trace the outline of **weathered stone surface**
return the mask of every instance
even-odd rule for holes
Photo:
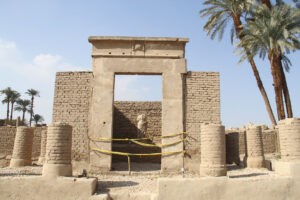
[[[60,123],[56,122],[48,126],[47,138],[46,153],[45,163],[43,167],[43,176],[71,176],[72,174],[71,156],[72,138],[72,126],[68,125],[64,123]]]
[[[14,145],[14,147],[11,161],[10,162],[10,167],[20,167],[33,164],[32,163],[32,147],[33,143],[34,129],[29,127],[22,126],[18,126],[17,129]]]
[[[238,178],[232,179],[225,177],[206,177],[204,178],[160,178],[158,181],[158,199],[167,200],[197,200],[201,199],[218,200],[234,200],[276,200],[289,199],[293,200],[300,199],[299,187],[300,185],[300,180],[295,178],[287,177],[260,179],[240,179]]]
[[[75,200],[73,199],[82,200],[86,200],[93,195],[96,189],[98,180],[95,178],[85,178],[63,177],[58,177],[54,179],[51,179],[39,176],[12,177],[8,177],[0,177],[0,199],[30,200],[41,200],[39,199],[48,200],[60,199],[67,200]]]
[[[89,40],[93,45],[92,57],[98,56],[105,57],[144,57],[161,58],[159,57],[168,58],[183,58],[185,51],[185,45],[189,40],[186,38],[180,38],[158,37],[122,37],[100,36],[90,36]]]
[[[261,168],[265,167],[265,159],[264,155],[263,146],[262,133],[261,126],[249,126],[251,127],[247,129],[246,134],[247,148],[247,152],[246,157],[247,167],[252,168]]]
[[[101,137],[112,138],[113,116],[113,112],[114,78],[115,74],[162,74],[163,86],[162,115],[162,135],[167,135],[173,133],[178,133],[183,132],[183,73],[186,73],[186,61],[184,58],[184,46],[187,41],[177,39],[172,41],[157,39],[155,44],[152,44],[153,37],[150,42],[152,54],[145,53],[147,58],[140,58],[136,56],[129,56],[123,51],[121,55],[117,53],[116,57],[106,56],[98,50],[103,49],[109,50],[108,46],[112,46],[111,39],[115,45],[115,49],[132,49],[131,45],[133,41],[137,44],[141,41],[137,38],[131,38],[128,42],[128,38],[107,38],[100,37],[88,39],[93,45],[93,72],[94,76],[93,83],[93,92],[91,110],[91,122],[89,126],[89,137]],[[111,156],[99,152],[91,151],[90,156],[90,163],[92,168],[96,168],[104,170],[110,170],[111,166]],[[162,156],[162,171],[180,171],[183,163],[183,159],[181,154],[172,154],[174,155]],[[183,150],[183,143],[162,148],[162,152],[175,152]],[[101,144],[101,148],[97,142],[91,140],[90,144],[94,147],[105,150],[111,151],[111,143]],[[140,51],[149,48],[141,44],[134,45],[133,49]],[[166,138],[162,140],[162,144],[173,142],[179,138],[173,138]],[[171,52],[175,52],[175,56],[170,57]],[[174,45],[181,46],[181,48],[174,48]],[[101,109],[101,115],[97,114]],[[177,49],[181,56],[177,53]]]
[[[40,144],[41,142],[40,149],[41,147],[40,154],[38,162],[41,166],[44,163],[45,159],[46,150],[47,138],[47,127],[45,127],[41,132],[41,140]]]
[[[281,154],[281,158],[286,161],[300,161],[300,118],[287,118],[289,119],[282,120],[278,123],[279,129],[280,148]]]
[[[200,175],[203,176],[226,176],[227,172],[226,167],[226,155],[225,150],[226,152],[225,143],[225,127],[221,125],[217,124],[202,124],[201,127],[201,154]]]
[[[185,76],[184,86],[185,120],[185,128],[188,133],[188,137],[186,137],[185,147],[186,153],[184,160],[185,169],[199,174],[200,156],[201,152],[200,151],[201,144],[200,137],[200,127],[201,123],[221,123],[220,114],[220,87],[219,72],[207,72],[189,71]]]

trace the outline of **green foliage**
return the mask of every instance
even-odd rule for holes
[[[33,119],[36,125],[37,124],[40,122],[43,122],[44,120],[44,119],[41,115],[37,114],[36,113],[33,117]]]
[[[288,70],[291,63],[285,55],[300,48],[299,36],[300,32],[300,10],[290,5],[283,4],[274,6],[270,9],[263,5],[257,5],[252,8],[251,15],[253,16],[253,20],[249,20],[245,26],[241,34],[245,35],[242,41],[236,46],[240,49],[241,61],[247,59],[247,55],[244,46],[251,52],[251,56],[259,55],[263,59],[268,55],[272,54],[275,55],[282,56],[284,67]]]
[[[26,93],[27,94],[30,96],[31,96],[31,100],[30,111],[30,116],[29,123],[31,127],[31,122],[32,124],[34,109],[33,111],[34,103],[34,98],[35,96],[39,97],[39,91],[37,90],[32,89],[28,89]]]
[[[210,37],[212,39],[214,39],[218,34],[218,39],[221,40],[223,36],[225,30],[228,23],[232,21],[232,17],[235,16],[240,17],[244,15],[245,17],[251,5],[252,1],[248,0],[206,0],[203,4],[209,7],[206,8],[201,10],[200,14],[202,18],[207,17],[209,17],[205,25],[204,24],[204,29]],[[236,34],[235,27],[231,25],[231,42],[233,42],[233,39]]]

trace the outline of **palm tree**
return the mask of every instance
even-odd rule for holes
[[[3,105],[4,104],[6,103],[7,105],[7,122],[9,119],[9,111],[11,110],[9,110],[11,98],[13,91],[11,88],[12,87],[7,87],[7,88],[0,91],[1,94],[4,95],[5,95],[4,100],[2,100]]]
[[[39,123],[37,122],[41,122],[45,120],[44,119],[41,115],[37,114],[36,113],[33,117],[33,121],[34,120],[36,125]]]
[[[11,111],[10,120],[14,119],[13,118],[14,104],[18,99],[21,95],[17,91],[13,91],[11,95],[11,101],[10,99],[11,105]]]
[[[29,122],[30,126],[31,126],[33,114],[34,113],[33,110],[34,102],[34,98],[35,96],[39,97],[39,91],[37,90],[32,89],[28,89],[26,93],[27,94],[30,96],[31,96],[31,100],[30,113],[30,118]]]
[[[29,111],[28,107],[30,104],[31,103],[30,100],[17,99],[19,100],[16,101],[17,105],[15,108],[16,112],[17,111],[23,112],[22,119],[23,125],[25,122],[25,114],[28,110]]]
[[[271,65],[271,70],[273,78],[274,88],[275,93],[278,118],[280,120],[285,118],[284,108],[282,94],[283,89],[288,87],[284,83],[285,79],[282,67],[282,61],[284,61],[285,66],[289,67],[290,62],[285,54],[300,48],[300,43],[297,36],[300,34],[299,26],[300,22],[300,10],[289,5],[280,4],[275,6],[270,9],[265,5],[259,5],[255,6],[255,12],[252,13],[254,19],[248,21],[246,27],[242,32],[244,38],[238,46],[241,47],[247,46],[247,49],[251,49],[251,56],[255,56],[257,53],[263,59],[267,54]],[[243,51],[245,58],[245,51]]]
[[[293,116],[292,107],[289,92],[287,85],[286,79],[285,76],[285,72],[284,74],[282,63],[283,62],[284,63],[286,71],[288,72],[289,71],[289,67],[288,65],[290,64],[289,61],[286,61],[285,56],[281,56],[281,61],[283,61],[280,63],[281,67],[280,72],[280,76],[282,80],[282,90],[285,100],[286,107],[288,118],[292,118]],[[272,9],[272,5],[270,1],[271,0],[261,0],[261,3],[265,5],[270,9]],[[282,1],[284,0],[276,0],[276,5],[282,5],[286,4]],[[298,0],[292,0],[296,3],[296,7],[300,8],[299,7]],[[282,106],[281,111],[283,114],[281,115],[285,116],[284,110],[284,106]],[[299,27],[300,25],[300,24],[298,25]],[[283,102],[282,103],[283,105]]]
[[[243,30],[242,23],[241,19],[242,15],[248,11],[250,6],[249,1],[245,0],[205,0],[204,5],[210,6],[200,11],[201,17],[209,16],[208,20],[203,29],[208,32],[206,33],[211,36],[211,39],[214,39],[217,34],[218,34],[220,40],[222,37],[226,26],[229,21],[233,21],[233,26],[231,29],[231,42],[233,42],[234,35],[237,35],[238,39],[241,40],[244,38],[241,32]],[[276,125],[276,121],[268,98],[255,63],[252,56],[250,56],[250,52],[246,49],[245,50],[247,53],[247,58],[252,68],[259,89],[261,93],[265,103],[267,111],[271,120],[272,124]]]

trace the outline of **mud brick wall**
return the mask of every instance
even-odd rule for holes
[[[40,156],[41,144],[41,135],[42,127],[36,127],[34,130],[33,146],[32,147],[32,159],[34,160],[38,160],[39,156]]]
[[[87,71],[85,72],[60,72],[56,73],[54,100],[52,120],[54,122],[63,122],[67,123],[73,127],[72,140],[72,157],[74,161],[83,160],[88,160],[88,140],[87,136],[88,132],[88,121],[89,103],[92,91],[90,84],[93,75],[92,72]]]
[[[0,166],[8,166],[13,150],[14,143],[16,132],[16,127],[11,127],[3,126],[1,127],[0,128]],[[32,150],[32,160],[37,160],[40,154],[41,134],[42,127],[36,127],[34,131],[33,145]]]
[[[137,138],[137,116],[141,114],[146,114],[147,118],[147,131],[144,137],[153,138],[153,144],[161,144],[161,138],[152,136],[161,136],[162,106],[161,102],[151,102],[123,101],[114,101],[114,117],[113,138]],[[144,147],[139,145],[133,144],[128,144],[128,142],[114,142],[112,146],[113,151],[118,151],[132,153],[154,153],[161,152],[160,148]],[[137,162],[153,162],[160,163],[160,156],[142,157],[134,156],[130,161]],[[123,156],[113,156],[113,162],[124,161],[128,159]]]
[[[2,126],[4,127],[0,127],[0,153],[2,156],[0,157],[5,156],[12,155],[13,148],[15,136],[16,134],[16,127],[10,127]]]
[[[199,170],[200,158],[200,127],[201,123],[207,122],[212,123],[220,123],[220,89],[219,72],[203,72],[189,71],[184,77],[185,119],[185,129],[189,134],[185,143],[185,147],[187,151],[187,155],[185,159],[187,166],[191,170],[195,171]]]
[[[152,138],[152,136],[161,136],[162,106],[161,102],[147,102],[125,101],[114,101],[114,117],[113,138],[137,138],[137,116],[141,114],[146,114],[147,118],[147,130],[146,137]]]
[[[89,106],[92,90],[90,83],[93,76],[92,72],[87,71],[85,72],[58,72],[56,76],[54,102],[52,122],[65,122],[73,126],[72,149],[72,156],[73,160],[88,160],[88,141],[87,137],[88,129],[88,120]],[[200,123],[207,122],[220,123],[220,94],[219,73],[215,72],[189,72],[183,76],[184,84],[184,121],[185,129],[190,133],[185,144],[189,157],[184,161],[188,162],[192,160],[197,172],[200,161]],[[114,138],[136,138],[136,118],[138,114],[147,114],[148,118],[148,127],[147,136],[161,135],[161,102],[115,102],[114,123]],[[160,139],[154,142],[160,143]]]
[[[271,129],[267,129],[262,131],[263,143],[264,152],[265,154],[272,153],[279,153],[278,134],[278,130]],[[239,131],[239,153],[241,154],[245,154],[247,146],[245,143],[245,131]]]

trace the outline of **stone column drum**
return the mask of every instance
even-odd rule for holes
[[[19,126],[16,133],[13,151],[12,158],[10,162],[10,167],[20,167],[33,164],[32,163],[32,159],[31,161],[32,153],[32,147],[33,143],[34,129],[32,128],[23,126]]]
[[[41,132],[41,143],[40,154],[38,162],[41,165],[43,165],[45,160],[46,149],[47,137],[47,128],[43,128]]]
[[[225,137],[225,130],[224,126],[217,124],[202,124],[201,127],[201,157],[200,172],[200,176],[226,176],[227,172],[226,165],[226,160]]]
[[[300,161],[300,118],[288,118],[278,122],[279,130],[280,148],[281,154],[281,159],[285,161]]]
[[[246,160],[247,164],[246,162],[247,167],[252,168],[261,168],[265,167],[265,160],[263,146],[262,133],[261,126],[252,126],[246,130],[247,153]]]
[[[71,154],[72,140],[72,126],[67,124],[58,122],[59,123],[54,123],[48,126],[47,138],[46,153],[45,162],[43,168],[43,176],[72,176]]]

